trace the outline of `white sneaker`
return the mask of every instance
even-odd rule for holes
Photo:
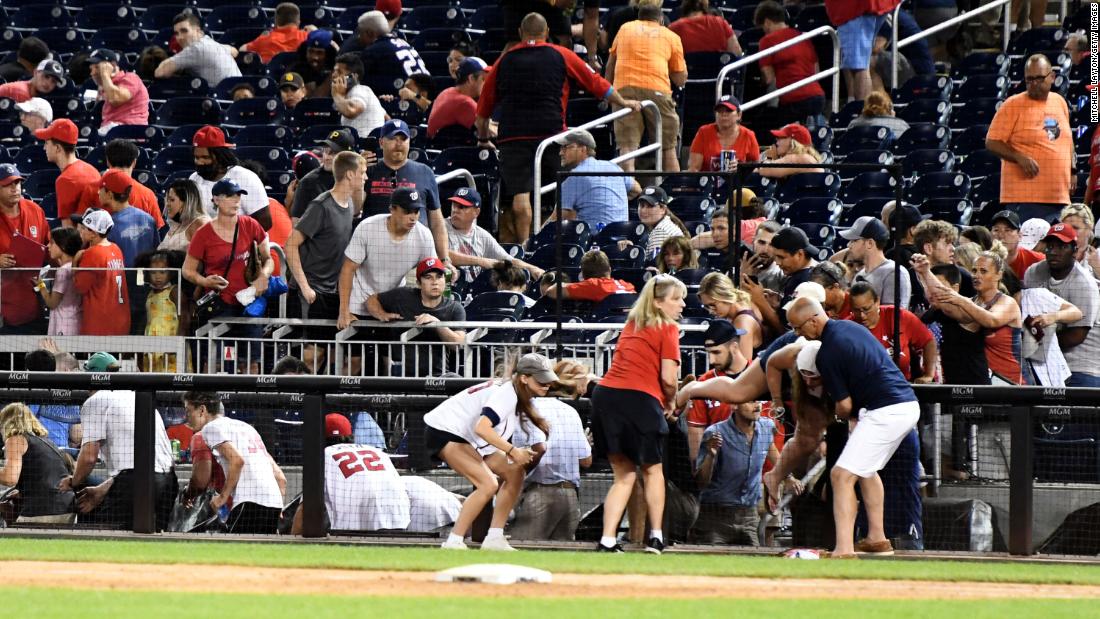
[[[449,540],[442,542],[441,548],[449,550],[467,550],[467,545],[462,541],[453,542]]]
[[[506,538],[502,537],[496,537],[494,538],[486,538],[482,543],[480,547],[482,550],[499,551],[508,552],[517,551],[508,542]]]

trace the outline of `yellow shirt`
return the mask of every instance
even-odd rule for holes
[[[610,51],[616,55],[615,72],[613,79],[613,88],[620,89],[628,86],[649,89],[668,94],[672,93],[669,72],[683,72],[687,70],[681,39],[676,33],[653,21],[636,20],[627,23],[621,27],[613,43]]]

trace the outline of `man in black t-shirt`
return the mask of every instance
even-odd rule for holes
[[[302,177],[297,186],[291,211],[292,218],[296,221],[302,217],[311,203],[322,193],[331,189],[334,184],[333,163],[337,155],[346,151],[354,151],[356,143],[350,129],[342,129],[331,131],[325,139],[318,141],[322,153],[321,166]],[[354,216],[358,216],[362,209],[365,196],[363,186],[357,186],[352,195]]]

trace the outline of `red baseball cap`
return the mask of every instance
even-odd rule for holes
[[[325,436],[352,436],[353,433],[351,425],[347,417],[339,413],[331,413],[326,415],[325,420]]]
[[[383,13],[388,19],[392,19],[401,15],[403,10],[401,0],[377,0],[376,3],[375,9]]]
[[[796,123],[791,123],[777,130],[771,130],[772,135],[778,138],[790,138],[806,146],[812,145],[812,138],[809,130],[800,124]]]
[[[224,132],[218,127],[207,125],[195,132],[192,142],[194,147],[211,148],[215,148],[224,147],[233,148],[235,145],[227,143]]]
[[[429,257],[422,260],[418,263],[416,271],[417,280],[429,271],[437,271],[444,274],[446,271],[444,263],[437,258],[433,257]]]
[[[62,118],[53,121],[48,127],[34,131],[35,137],[43,141],[50,140],[73,145],[77,144],[79,137],[79,130],[73,121],[66,118]]]
[[[120,194],[125,193],[132,185],[132,178],[128,175],[120,170],[112,169],[102,175],[99,187],[104,188],[113,193]]]
[[[1064,243],[1073,243],[1077,241],[1077,234],[1075,230],[1072,226],[1063,223],[1059,223],[1050,227],[1050,228],[1044,238],[1044,241],[1049,238],[1054,238]]]

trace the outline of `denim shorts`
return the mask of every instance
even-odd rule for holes
[[[841,68],[849,70],[867,70],[870,65],[870,60],[874,39],[886,19],[885,15],[866,14],[849,21],[837,28],[841,54]]]

